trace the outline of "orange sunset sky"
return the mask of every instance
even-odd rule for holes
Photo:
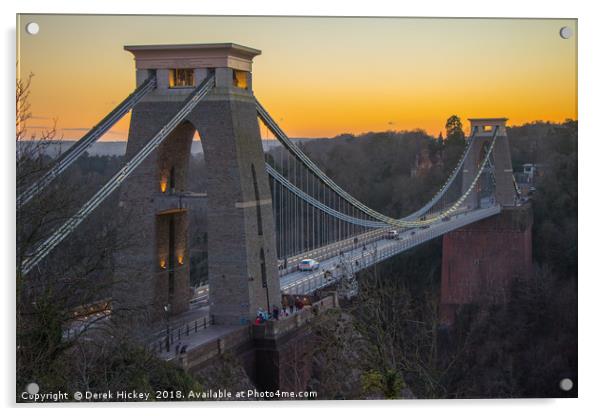
[[[38,15],[19,15],[17,30],[18,76],[35,73],[31,95],[33,118],[29,123],[31,132],[50,126],[55,118],[60,133],[66,140],[79,138],[134,89],[134,62],[131,54],[122,49],[125,44],[201,43],[232,42],[262,50],[253,65],[254,93],[290,137],[328,137],[343,133],[360,133],[370,131],[423,129],[434,136],[443,131],[446,117],[455,113],[465,120],[470,117],[507,117],[511,126],[537,120],[562,121],[567,118],[577,119],[577,20],[539,19],[471,19],[264,17]],[[102,140],[126,140],[129,117],[125,117]],[[40,25],[40,32],[34,36],[25,33],[25,25],[33,20]],[[563,25],[572,28],[575,35],[566,41],[558,35]]]

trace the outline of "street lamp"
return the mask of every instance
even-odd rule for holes
[[[265,257],[263,248],[261,248],[260,253],[260,269],[261,273],[262,287],[265,288],[266,293],[267,309],[268,316],[269,316],[270,310],[269,289],[268,291],[267,275],[266,270]]]
[[[270,314],[270,305],[269,292],[266,275],[265,270],[265,264],[262,263],[262,287],[265,288],[267,305],[267,309],[268,317]]]

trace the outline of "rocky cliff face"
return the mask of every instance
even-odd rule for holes
[[[209,392],[228,391],[232,393],[232,397],[228,398],[218,399],[219,400],[235,401],[242,400],[258,400],[254,398],[244,397],[236,397],[236,392],[247,392],[250,390],[254,391],[256,387],[252,382],[239,358],[229,354],[225,354],[218,360],[214,360],[208,365],[196,371],[194,375],[202,381],[203,387],[205,392]],[[206,400],[215,400],[215,398],[209,398]]]

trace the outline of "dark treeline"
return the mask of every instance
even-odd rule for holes
[[[425,193],[425,189],[435,189],[444,179],[444,171],[439,162],[438,155],[432,139],[422,131],[400,133],[396,132],[369,133],[361,136],[341,136],[326,140],[315,140],[304,145],[303,149],[324,171],[328,175],[344,189],[364,203],[388,215],[398,217],[403,214],[412,212],[428,201],[430,195]],[[412,176],[412,171],[415,167],[416,155],[426,152],[435,163],[429,175]]]

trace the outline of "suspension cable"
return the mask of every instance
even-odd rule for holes
[[[90,199],[83,205],[81,209],[56,230],[49,238],[37,246],[32,256],[23,261],[22,274],[26,275],[51,251],[63,240],[96,208],[146,159],[166,138],[213,88],[214,84],[214,77],[212,76],[206,79],[191,93],[182,107],[141,149]]]
[[[329,188],[368,216],[374,219],[397,227],[410,228],[432,223],[442,218],[445,215],[441,215],[427,220],[408,220],[391,218],[368,207],[352,196],[345,191],[314,164],[309,157],[302,152],[285,134],[256,99],[256,107],[260,118],[272,132],[279,141],[300,161],[318,177]],[[455,207],[452,212],[457,209],[456,203],[451,208]],[[497,128],[494,133],[494,140],[497,133]],[[456,173],[460,170],[457,168]]]
[[[17,196],[17,206],[19,207],[27,203],[38,194],[44,190],[50,183],[70,166],[74,162],[94,143],[102,136],[113,126],[150,91],[156,87],[156,79],[154,76],[149,78],[142,84],[116,107],[104,118],[79,140],[66,151],[43,176],[34,183],[21,194]]]

